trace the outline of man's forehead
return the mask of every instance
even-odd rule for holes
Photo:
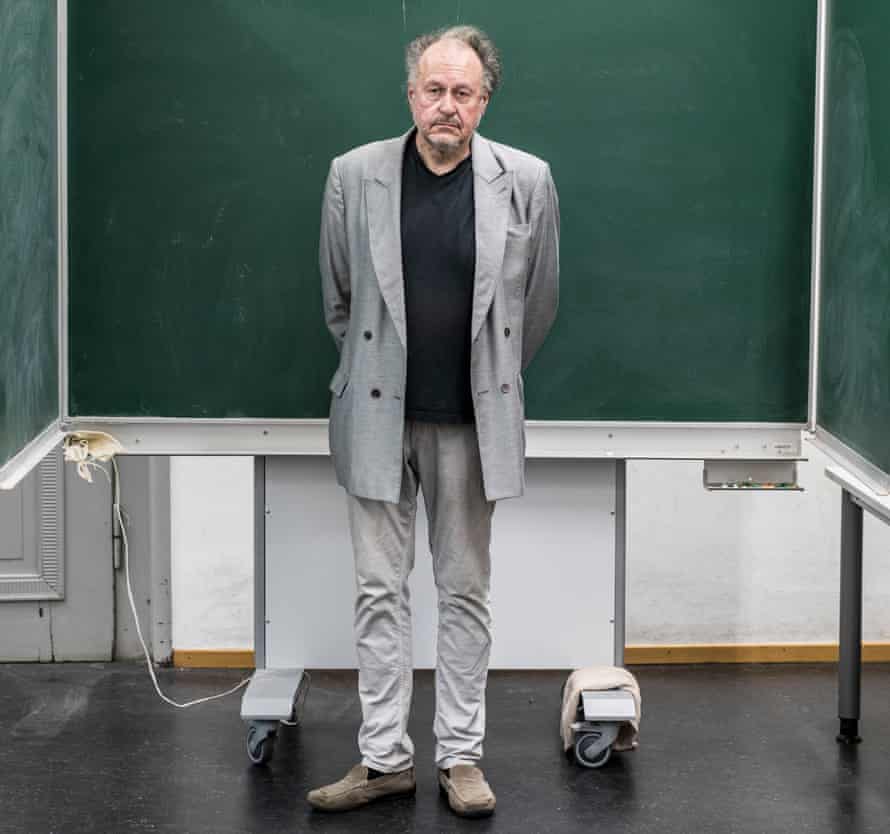
[[[436,42],[424,51],[418,63],[418,70],[422,76],[444,73],[455,73],[466,76],[468,80],[481,80],[482,74],[482,64],[475,50],[460,41],[451,38],[447,38]]]

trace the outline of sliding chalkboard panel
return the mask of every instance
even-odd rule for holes
[[[0,0],[0,466],[11,458],[59,417],[58,384],[57,300],[58,288],[57,268],[56,65],[56,0]]]
[[[890,473],[890,99],[886,90],[890,73],[890,6],[881,0],[834,0],[829,52],[825,168],[825,190],[818,424],[885,472]]]
[[[528,416],[544,419],[803,422],[806,410],[815,20],[814,0],[622,0],[571,0],[551,4],[525,0],[302,3],[279,0],[92,0],[72,4],[71,141],[71,415],[294,418],[326,416],[334,349],[323,326],[316,262],[319,202],[330,158],[357,144],[401,133],[409,126],[401,51],[413,34],[458,20],[482,25],[501,46],[506,69],[503,91],[495,96],[481,132],[549,159],[560,194],[563,224],[561,309],[555,332],[528,374]]]

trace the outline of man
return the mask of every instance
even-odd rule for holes
[[[492,42],[476,28],[461,25],[420,37],[407,47],[408,99],[415,127],[404,136],[356,148],[332,162],[322,208],[320,263],[326,320],[342,357],[331,384],[330,444],[338,481],[346,489],[357,582],[355,625],[363,722],[358,739],[362,760],[337,783],[309,792],[308,801],[319,810],[347,810],[384,796],[414,793],[413,743],[407,732],[412,690],[411,625],[408,579],[414,560],[414,525],[418,485],[422,490],[428,517],[438,604],[435,737],[439,783],[455,813],[480,817],[493,812],[496,800],[480,768],[485,722],[485,697],[490,641],[490,531],[495,500],[522,495],[524,484],[524,411],[521,373],[543,342],[556,314],[558,287],[558,204],[548,165],[529,154],[484,139],[474,132],[500,80],[500,60]]]

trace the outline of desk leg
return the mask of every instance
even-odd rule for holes
[[[254,523],[255,527],[254,582],[255,617],[255,671],[242,697],[241,718],[248,723],[247,748],[249,759],[255,764],[264,765],[271,759],[280,722],[299,722],[308,687],[308,677],[302,668],[268,668],[268,653],[266,649],[266,526],[269,512],[266,499],[266,457],[257,455],[254,459]]]
[[[626,511],[627,503],[626,472],[627,464],[626,460],[616,460],[615,492],[615,570],[614,635],[614,666],[624,667],[626,629]]]
[[[850,493],[844,490],[842,494],[841,533],[841,580],[840,603],[839,666],[839,711],[840,729],[836,739],[841,743],[854,744],[861,741],[858,732],[860,707],[862,616],[862,567],[863,509],[854,502]]]
[[[266,456],[254,456],[254,627],[255,669],[266,668],[266,544]]]

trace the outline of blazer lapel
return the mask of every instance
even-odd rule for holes
[[[471,336],[474,341],[488,313],[502,269],[506,240],[506,235],[512,180],[510,173],[504,170],[495,157],[487,140],[477,134],[473,136],[472,147],[474,174],[474,188],[476,255]]]
[[[504,255],[512,178],[495,157],[487,140],[475,133],[472,141],[476,250],[471,335],[475,339],[488,313],[501,272]],[[402,161],[405,144],[413,134],[413,129],[393,143],[381,168],[374,178],[366,181],[366,205],[371,254],[381,293],[403,346],[407,346],[401,242],[401,183]]]
[[[391,144],[383,164],[375,177],[366,181],[366,205],[371,254],[381,294],[387,307],[403,347],[407,345],[406,332],[401,237],[401,183],[402,159],[405,143],[413,133],[410,131]]]

